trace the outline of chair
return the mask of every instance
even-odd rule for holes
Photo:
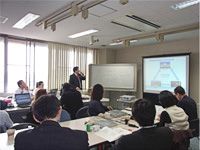
[[[195,137],[199,138],[199,118],[192,120],[189,122],[190,130],[191,128],[192,132],[193,137]]]
[[[192,136],[192,130],[190,129],[186,130],[172,130],[173,136],[173,141],[172,150],[188,150],[189,145],[190,143],[190,139]]]
[[[15,129],[18,130],[27,128],[31,127],[35,128],[33,127],[37,127],[37,125],[30,123],[22,123],[15,125],[12,127],[11,128],[11,129]]]
[[[87,106],[85,106],[81,108],[77,111],[76,116],[77,119],[86,117],[90,116],[88,111],[89,109],[89,107]]]
[[[60,122],[68,121],[72,119],[71,118],[69,114],[66,110],[62,110],[60,120]]]

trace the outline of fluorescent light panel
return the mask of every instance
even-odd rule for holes
[[[199,3],[200,1],[200,0],[190,0],[188,1],[182,2],[171,6],[172,8],[176,10],[185,8]]]
[[[92,29],[90,30],[89,30],[78,33],[68,36],[70,38],[75,38],[87,35],[97,32],[98,32],[98,30]]]
[[[33,21],[40,17],[40,16],[35,14],[29,13],[26,15],[21,19],[14,25],[13,24],[13,28],[15,28],[22,29]]]
[[[115,45],[119,45],[123,44],[122,40],[121,42],[112,43],[108,44],[111,46]],[[130,43],[137,42],[137,40],[131,40]]]

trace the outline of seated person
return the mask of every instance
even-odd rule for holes
[[[29,90],[28,86],[27,85],[23,80],[19,80],[17,83],[17,84],[19,88],[15,91],[15,94],[30,93]]]
[[[175,88],[174,91],[176,97],[178,101],[177,106],[182,108],[188,116],[188,121],[190,121],[198,118],[197,115],[197,107],[196,103],[191,97],[187,96],[184,89],[180,86],[179,86]]]
[[[6,132],[6,130],[10,128],[11,126],[12,128],[13,123],[11,119],[10,118],[9,114],[4,110],[0,110],[0,133],[2,133]]]
[[[61,99],[60,98],[62,108],[68,112],[70,114],[71,118],[71,119],[75,119],[76,112],[82,107],[83,107],[82,96],[81,98],[81,93],[75,89],[68,83],[64,83],[63,85]]]
[[[162,112],[160,116],[160,121],[159,126],[166,126],[172,129],[177,130],[185,130],[189,129],[188,117],[187,115],[182,108],[176,106],[176,99],[174,95],[170,92],[166,90],[161,92],[160,91],[159,97],[159,101],[163,108],[165,108],[165,111]]]
[[[133,117],[139,124],[140,125],[140,129],[128,135],[122,136],[116,143],[116,150],[171,150],[172,144],[172,132],[169,128],[165,127],[157,127],[154,125],[154,121],[156,112],[155,105],[153,105],[150,101],[143,99],[139,99],[139,100],[135,102],[132,109],[132,113]]]
[[[45,96],[41,96],[38,100],[33,103],[33,115],[35,120],[41,124],[37,127],[31,130],[24,131],[17,134],[15,138],[15,145],[14,143],[15,150],[68,150],[66,149],[73,150],[88,150],[89,148],[88,140],[88,136],[86,132],[83,131],[73,130],[70,129],[65,127],[61,127],[58,122],[60,118],[61,113],[62,109],[60,105],[60,103],[56,96],[52,95],[43,95]]]
[[[32,123],[38,125],[39,123],[35,121],[35,118],[34,120],[32,112],[32,108],[31,106],[30,111],[26,116],[25,122],[30,123]],[[37,102],[37,100],[40,96],[47,95],[47,93],[46,89],[41,89],[39,90],[38,90],[35,96],[33,102],[32,100],[32,105],[36,100]]]
[[[36,95],[37,91],[41,89],[44,89],[44,85],[43,81],[40,81],[36,83],[36,87],[33,92],[33,95]]]
[[[92,90],[91,97],[91,101],[89,103],[89,114],[92,116],[96,116],[101,113],[106,113],[104,112],[111,110],[108,107],[104,106],[101,102],[101,100],[103,97],[104,90],[102,85],[101,84],[98,84],[94,85],[94,86]]]

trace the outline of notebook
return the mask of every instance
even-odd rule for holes
[[[31,104],[31,100],[30,93],[23,93],[21,94],[15,94],[15,100],[18,106],[21,107],[27,107]]]

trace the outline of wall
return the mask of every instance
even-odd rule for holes
[[[191,52],[190,63],[190,96],[192,97],[198,102],[200,98],[199,95],[199,38],[192,38],[190,39],[184,40],[180,40],[169,42],[165,42],[151,45],[139,46],[129,48],[119,49],[116,50],[115,61],[117,63],[137,63],[138,65],[138,90],[137,95],[138,97],[142,97],[142,56],[160,55],[165,54],[180,53],[184,53]]]

